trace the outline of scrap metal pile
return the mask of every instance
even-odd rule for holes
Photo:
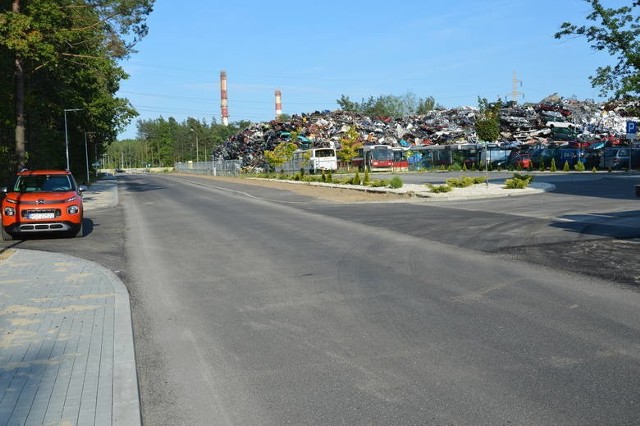
[[[453,109],[435,110],[423,115],[404,117],[398,119],[384,118],[375,119],[351,112],[339,111],[326,111],[292,116],[288,121],[274,121],[254,124],[232,137],[214,151],[214,159],[241,160],[244,167],[259,166],[263,164],[263,154],[265,150],[273,150],[279,143],[289,140],[293,131],[298,134],[297,143],[301,145],[322,146],[335,145],[339,150],[341,137],[352,127],[357,131],[365,144],[382,144],[394,146],[441,145],[477,142],[475,123],[478,110],[472,107],[461,107]],[[500,112],[501,143],[514,147],[525,145],[533,146],[572,140],[578,140],[587,143],[595,141],[619,141],[624,135],[627,120],[639,120],[626,112],[633,106],[637,111],[638,105],[621,103],[607,104],[567,99],[552,95],[535,104],[525,104],[507,103]]]

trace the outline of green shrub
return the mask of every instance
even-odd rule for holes
[[[556,172],[557,170],[555,159],[556,158],[552,158],[551,160],[550,171],[552,172]]]
[[[363,185],[369,185],[370,181],[370,177],[368,169],[366,169],[364,175],[363,181]]]
[[[357,170],[351,182],[352,185],[360,185],[361,183],[360,176],[358,171]]]
[[[563,171],[565,172],[569,172],[570,170],[570,166],[568,162],[569,161],[565,161],[564,165],[563,166]]]
[[[331,183],[333,181],[332,177],[332,173],[329,171],[326,178],[326,182]]]
[[[592,168],[592,172],[595,173],[597,172],[597,170],[595,166]]]
[[[505,180],[505,189],[523,189],[527,187],[533,181],[534,177],[530,175],[514,173],[513,178]]]
[[[505,188],[508,189],[523,189],[527,187],[528,186],[528,182],[524,180],[515,179],[511,178],[512,179],[506,179],[505,184]]]
[[[451,178],[446,180],[446,184],[451,187],[454,188],[462,188],[470,186],[472,183],[472,179],[468,177],[462,177],[460,178]]]
[[[440,185],[427,184],[431,192],[436,193],[444,193],[452,191],[453,188],[446,184]]]
[[[544,171],[545,169],[544,159],[541,158],[540,160],[539,167],[539,171]]]
[[[579,161],[575,164],[574,168],[576,171],[581,172],[585,171],[585,166],[583,162]]]
[[[383,179],[376,179],[372,181],[371,181],[369,186],[374,187],[387,187],[389,184],[389,182]]]
[[[524,174],[514,173],[513,178],[516,179],[521,180],[525,180],[529,182],[527,183],[531,183],[534,179],[534,176],[532,175]]]
[[[463,188],[471,186],[477,184],[484,183],[487,179],[484,177],[463,177],[459,178],[455,178],[447,179],[446,182],[447,185],[454,188]]]
[[[403,183],[400,177],[396,176],[394,176],[389,182],[389,186],[392,188],[397,189],[402,187],[403,185]]]

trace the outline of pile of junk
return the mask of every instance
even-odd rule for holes
[[[255,123],[233,136],[213,151],[213,160],[241,160],[243,167],[248,169],[265,167],[263,151],[272,150],[282,142],[290,140],[292,133],[297,135],[296,143],[302,148],[332,146],[339,150],[344,136],[350,129],[355,129],[363,144],[386,145],[405,148],[480,143],[474,129],[479,110],[473,107],[459,107],[450,109],[435,109],[426,114],[395,118],[373,118],[361,114],[339,110],[335,111],[320,111],[292,116],[286,121],[276,120],[269,122]],[[597,103],[591,100],[567,99],[554,94],[536,103],[519,104],[512,102],[505,103],[500,112],[500,140],[494,142],[499,146],[520,153],[530,152],[535,149],[567,146],[584,150],[596,151],[626,143],[626,122],[639,120],[632,114],[640,109],[638,102],[619,102]]]

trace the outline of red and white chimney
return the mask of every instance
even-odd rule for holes
[[[281,91],[279,90],[275,90],[275,118],[278,119],[282,114],[282,110]]]
[[[228,111],[228,105],[227,82],[227,76],[225,71],[221,71],[220,74],[221,99],[221,117],[223,126],[228,126],[228,120],[229,116]]]

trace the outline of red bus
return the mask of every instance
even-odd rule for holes
[[[366,169],[370,171],[392,171],[394,164],[394,152],[391,146],[385,145],[365,145],[358,149],[358,156],[352,159],[352,165],[358,168],[359,171],[364,171]]]

